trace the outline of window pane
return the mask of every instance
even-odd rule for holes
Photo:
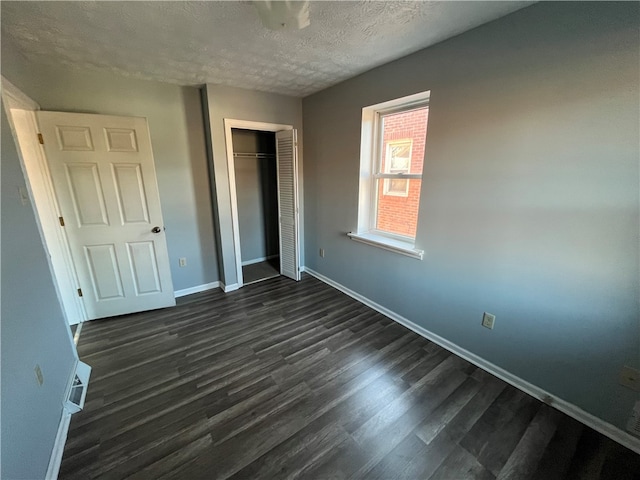
[[[423,170],[423,164],[427,131],[428,107],[386,115],[382,116],[382,147],[380,153],[380,173],[402,173],[421,174]]]
[[[421,184],[421,179],[382,179],[378,181],[377,192],[377,202],[376,229],[389,233],[411,237],[415,238],[417,225]]]
[[[384,179],[384,183],[383,194],[385,195],[404,196],[404,197],[408,196],[408,188],[409,186],[408,179]]]
[[[411,161],[412,139],[410,139],[392,142],[387,142],[386,155],[385,153],[386,164],[385,173],[409,173],[411,165]]]

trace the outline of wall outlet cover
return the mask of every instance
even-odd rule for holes
[[[180,259],[179,257],[179,266],[181,267],[185,267],[187,264],[187,259],[185,257],[181,257]]]
[[[495,315],[485,312],[484,312],[482,320],[482,326],[483,326],[489,329],[493,329],[494,327],[495,319]]]
[[[640,370],[638,370],[629,366],[623,366],[620,372],[619,377],[619,383],[624,386],[636,391],[640,392]]]
[[[36,380],[38,384],[38,385],[42,386],[44,382],[44,377],[40,366],[38,365],[40,364],[36,364],[35,368],[34,366],[34,371],[36,376]]]
[[[640,400],[636,401],[636,402],[631,415],[627,424],[627,430],[636,436],[640,437]]]
[[[319,251],[319,256],[323,258],[325,257],[325,250],[322,248],[320,248]]]
[[[22,205],[28,205],[29,203],[29,196],[26,187],[20,186],[19,189],[19,194],[21,201]]]

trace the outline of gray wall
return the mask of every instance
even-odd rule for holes
[[[27,479],[44,478],[52,451],[62,412],[64,397],[77,358],[68,327],[61,310],[32,206],[22,204],[19,192],[19,187],[26,188],[15,144],[2,105],[1,110],[1,284],[1,391],[2,405],[0,422],[2,426],[0,479]],[[37,384],[34,369],[39,364],[45,377],[42,387]]]
[[[229,187],[224,122],[225,118],[231,119],[291,125],[298,130],[299,171],[301,224],[300,241],[303,246],[304,242],[303,189],[302,100],[298,98],[217,85],[207,84],[204,90],[206,110],[207,134],[210,143],[211,169],[215,184],[212,189],[215,196],[216,208],[216,216],[219,223],[219,234],[218,239],[221,281],[228,286],[238,282],[235,264],[235,250],[233,241],[230,192]],[[304,265],[304,257],[301,253],[301,265]]]
[[[306,265],[483,358],[623,429],[638,393],[617,385],[618,373],[624,364],[640,368],[639,290],[639,56],[637,3],[567,3],[540,3],[362,75],[304,99],[305,153]],[[431,107],[416,246],[426,251],[422,262],[349,240],[344,233],[356,230],[357,220],[361,108],[365,106],[431,89]],[[493,332],[480,326],[483,310],[498,315]],[[318,247],[326,249],[326,258],[318,258]]]
[[[3,40],[2,49],[2,75],[40,104],[42,110],[51,110],[147,117],[149,125],[165,225],[174,289],[179,290],[219,280],[214,236],[211,192],[208,171],[203,113],[199,89],[133,79],[102,73],[94,73],[38,66],[27,61],[14,51],[9,43]],[[187,266],[180,268],[177,260],[181,257],[187,257]]]
[[[273,155],[273,157],[261,157],[239,156],[234,159],[241,255],[243,263],[279,254],[278,231],[277,175],[277,168],[275,156],[275,134],[271,132],[264,132],[248,130],[233,129],[232,133],[234,153],[260,153]]]

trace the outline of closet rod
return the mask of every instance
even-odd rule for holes
[[[259,157],[276,157],[276,154],[264,153],[233,153],[234,157],[240,157],[240,156],[256,158]]]

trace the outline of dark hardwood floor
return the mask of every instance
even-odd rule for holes
[[[275,257],[261,262],[248,265],[242,267],[243,279],[244,286],[246,285],[267,279],[279,276],[280,275],[279,268],[279,257]]]
[[[310,276],[297,283],[281,277],[250,285],[230,294],[212,291],[181,298],[177,308],[85,323],[79,342],[80,358],[94,367],[84,411],[73,416],[59,478],[218,479],[291,478],[320,479],[364,478],[371,479],[640,479],[640,456],[503,382]]]

